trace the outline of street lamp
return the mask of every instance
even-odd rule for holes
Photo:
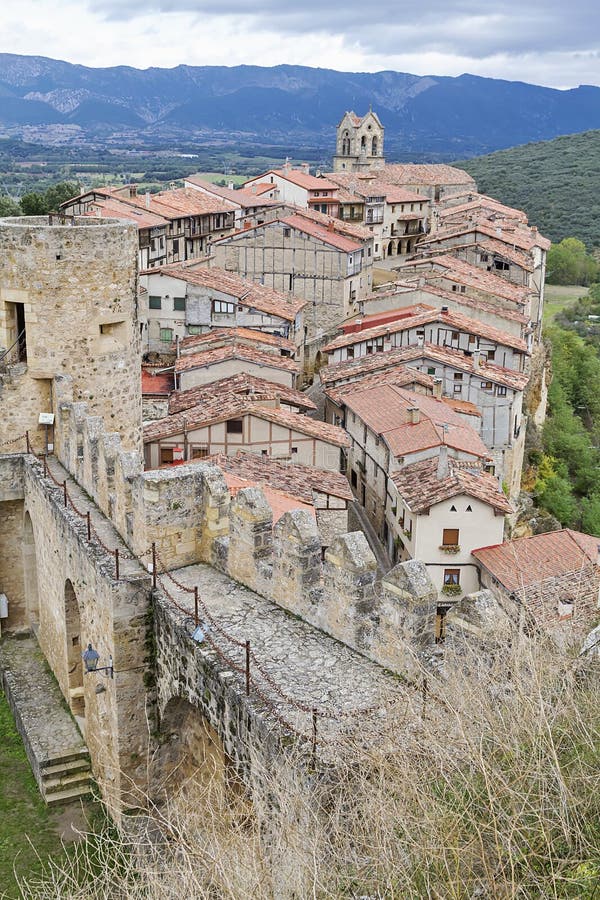
[[[108,672],[107,677],[114,678],[113,656],[109,654],[109,664],[105,666],[99,666],[100,656],[91,643],[88,643],[87,648],[82,655],[85,668],[85,674],[91,674],[101,672]],[[98,694],[103,692],[107,689],[99,683],[94,691]]]

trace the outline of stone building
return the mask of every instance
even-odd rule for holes
[[[266,184],[273,186],[268,195],[281,203],[311,209],[330,216],[337,216],[338,212],[337,192],[338,188],[336,183],[323,177],[311,175],[307,165],[300,169],[294,169],[288,163],[280,170],[270,170],[245,182],[243,186],[244,193],[250,193],[258,187]]]
[[[76,400],[88,402],[91,413],[102,416],[110,428],[119,433],[126,449],[140,449],[141,397],[139,377],[139,333],[137,322],[136,252],[138,235],[135,227],[116,220],[41,218],[0,219],[0,346],[6,349],[0,361],[0,399],[3,410],[0,423],[0,443],[30,430],[32,440],[44,434],[44,427],[39,425],[39,414],[52,412],[52,380],[58,373],[72,376]]]
[[[144,350],[162,352],[175,340],[207,331],[212,328],[241,326],[282,336],[293,341],[301,358],[304,338],[303,313],[305,302],[290,294],[275,290],[217,267],[169,265],[156,270],[145,270],[140,273],[140,306],[139,315],[142,326],[142,342]]]
[[[526,537],[494,545],[482,546],[472,551],[472,555],[478,565],[481,585],[491,591],[516,627],[530,632],[541,631],[549,634],[562,644],[577,641],[597,623],[600,615],[600,575],[598,538],[568,529]]]
[[[359,172],[371,169],[380,169],[384,164],[384,128],[376,113],[370,110],[367,114],[362,117],[357,116],[353,111],[346,112],[337,127],[336,148],[336,153],[333,159],[333,172]]]

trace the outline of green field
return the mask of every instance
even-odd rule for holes
[[[588,288],[576,285],[552,285],[546,284],[545,289],[545,296],[543,318],[544,325],[550,325],[558,313],[578,299],[588,294]]]
[[[42,872],[43,866],[49,856],[58,857],[66,851],[61,838],[62,833],[66,844],[76,837],[70,826],[72,822],[79,829],[86,829],[86,809],[75,803],[49,808],[41,798],[4,693],[0,693],[0,899],[5,900],[19,900],[23,896],[18,887],[18,879],[23,876],[34,877]],[[88,810],[91,804],[85,803]]]

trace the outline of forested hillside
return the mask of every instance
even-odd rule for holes
[[[476,179],[480,191],[498,198],[508,204],[525,210],[531,222],[554,242],[573,236],[583,240],[589,249],[600,247],[600,130],[563,136],[543,143],[527,144],[458,163]]]

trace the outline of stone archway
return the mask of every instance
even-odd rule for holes
[[[158,793],[172,793],[189,780],[206,785],[213,783],[220,789],[224,788],[228,779],[230,765],[218,734],[211,726],[199,708],[177,695],[168,702],[160,719],[159,739],[160,746],[153,759],[152,776],[151,781]]]
[[[68,702],[74,716],[79,720],[85,719],[85,706],[83,682],[83,667],[81,637],[81,626],[79,606],[76,594],[71,581],[67,580],[65,584],[64,595],[66,659],[68,682]],[[83,727],[83,721],[78,723]]]
[[[23,568],[23,578],[25,601],[25,624],[35,632],[39,626],[39,598],[38,575],[37,557],[34,533],[30,514],[26,510],[23,522],[23,541],[22,546]]]
[[[395,250],[396,244],[392,241],[390,241],[387,248],[387,257],[395,255]]]

